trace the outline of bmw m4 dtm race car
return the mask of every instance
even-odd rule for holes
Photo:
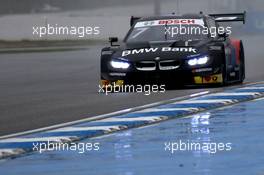
[[[172,85],[202,85],[209,84],[224,85],[234,83],[242,83],[245,78],[245,62],[243,44],[241,40],[228,37],[231,32],[231,27],[224,28],[218,23],[241,21],[245,24],[245,13],[223,14],[212,14],[206,15],[201,12],[198,14],[187,14],[179,16],[174,15],[147,17],[131,17],[131,27],[120,46],[114,43],[119,41],[116,37],[108,38],[112,46],[103,48],[101,52],[101,85],[120,84],[144,84],[148,83]]]

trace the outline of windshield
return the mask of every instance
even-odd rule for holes
[[[126,42],[147,42],[156,41],[185,40],[183,41],[192,40],[199,40],[203,39],[208,38],[208,32],[204,31],[204,23],[202,19],[170,19],[168,20],[164,20],[142,21],[136,23],[136,24],[126,39]]]

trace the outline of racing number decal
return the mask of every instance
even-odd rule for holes
[[[149,28],[136,28],[135,34],[130,37],[133,38],[133,39],[137,37],[148,29]]]

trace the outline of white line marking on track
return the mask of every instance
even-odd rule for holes
[[[81,127],[69,127],[57,129],[49,131],[48,132],[48,133],[53,132],[61,132],[76,131],[94,131],[99,130],[108,131],[119,130],[123,128],[122,125],[113,125],[111,126],[97,126]]]
[[[25,152],[25,150],[21,149],[0,149],[0,157],[3,156],[11,155],[15,155],[20,154]]]
[[[227,93],[219,93],[207,95],[206,97],[211,96],[246,96],[250,95],[253,96],[257,95],[261,95],[261,93],[255,92],[229,92],[231,93],[225,92]]]
[[[202,91],[204,92],[194,93],[196,94],[191,94],[190,97],[194,97],[204,95],[210,93],[210,91]]]
[[[14,142],[18,143],[25,142],[47,142],[45,141],[55,142],[72,141],[72,139],[77,138],[76,136],[66,136],[56,137],[50,136],[52,137],[42,137],[26,138],[12,138],[0,140],[0,143],[5,143]]]
[[[238,89],[242,89],[245,90],[243,89],[248,90],[253,90],[264,89],[264,87],[242,87],[244,88],[240,88]]]
[[[129,118],[131,117],[127,118],[109,118],[98,121],[94,121],[97,123],[102,122],[115,122],[130,121],[160,121],[165,119],[169,119],[168,118],[167,116],[150,116],[148,117],[137,117]]]
[[[224,104],[229,103],[234,103],[234,101],[229,99],[209,99],[205,100],[188,100],[180,102],[176,102],[172,104],[190,104],[205,103],[226,103]]]
[[[199,111],[199,109],[197,108],[149,108],[151,109],[147,109],[139,111],[134,112],[132,113],[137,113],[152,112],[159,112],[174,111],[183,111],[181,110],[188,111],[193,111],[191,112]]]

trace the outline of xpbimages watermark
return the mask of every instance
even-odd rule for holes
[[[213,38],[217,36],[225,33],[228,35],[229,35],[232,33],[231,29],[233,28],[231,27],[221,27],[223,26],[215,27],[195,26],[189,25],[182,25],[180,24],[179,26],[175,26],[169,27],[171,26],[165,27],[165,35],[168,35],[173,38],[176,36],[181,35],[209,35]]]
[[[214,154],[221,151],[231,151],[232,149],[232,143],[214,142],[196,142],[188,140],[186,141],[178,140],[180,141],[172,142],[165,142],[164,145],[164,150],[172,154],[173,154],[180,151],[197,151],[208,152]]]
[[[83,38],[90,35],[99,35],[100,33],[100,27],[98,26],[59,26],[58,24],[52,25],[53,24],[48,24],[45,26],[34,26],[32,27],[33,31],[32,34],[37,36],[41,38],[42,37],[52,35],[69,35],[76,36],[80,38]]]
[[[138,29],[138,32],[133,36],[136,37],[140,35],[140,34],[149,29],[150,28],[148,27],[165,26],[164,28],[162,27],[161,30],[165,30],[165,37],[170,36],[170,38],[174,38],[179,36],[182,35],[188,35],[192,36],[196,35],[198,36],[205,35],[209,35],[214,38],[215,37],[222,34],[226,33],[227,35],[231,35],[232,31],[232,27],[230,26],[225,27],[221,26],[217,26],[214,24],[205,25],[205,24],[203,19],[160,19],[162,20],[141,21],[136,23],[135,27],[133,27]]]
[[[77,152],[81,154],[86,152],[95,151],[99,151],[100,147],[100,143],[96,142],[97,143],[83,143],[81,142],[77,143],[71,142],[73,143],[68,143],[54,142],[49,141],[40,143],[39,142],[33,143],[33,151],[38,151],[36,152],[42,153],[45,151],[73,151]]]
[[[144,95],[150,95],[153,93],[164,93],[165,91],[165,85],[147,85],[149,84],[143,85],[139,85],[141,84],[135,85],[128,85],[130,84],[123,85],[119,85],[114,82],[113,84],[105,85],[100,85],[98,86],[99,88],[98,92],[101,93],[105,93],[103,94],[107,95],[110,93],[144,93]]]

